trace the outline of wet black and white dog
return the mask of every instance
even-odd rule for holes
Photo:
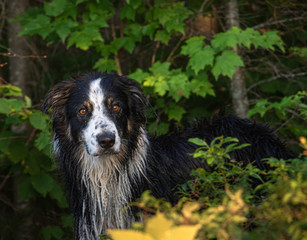
[[[74,214],[76,239],[99,239],[98,235],[106,232],[107,228],[127,228],[136,220],[133,208],[123,208],[140,196],[143,191],[150,190],[154,196],[165,199],[173,203],[177,200],[174,187],[188,180],[191,170],[200,167],[210,170],[207,165],[189,156],[197,148],[188,139],[194,137],[204,138],[209,142],[215,137],[223,135],[235,137],[239,139],[241,143],[250,143],[251,146],[232,153],[232,158],[245,163],[254,162],[261,168],[265,167],[261,161],[264,157],[291,158],[292,154],[266,127],[245,119],[240,119],[234,116],[222,117],[216,117],[211,120],[203,120],[195,124],[184,132],[175,133],[167,136],[151,137],[147,134],[144,124],[146,120],[145,112],[146,100],[138,83],[129,78],[105,73],[89,73],[69,79],[54,86],[49,92],[43,105],[44,113],[50,109],[53,121],[53,143],[55,155],[65,176],[70,204]]]

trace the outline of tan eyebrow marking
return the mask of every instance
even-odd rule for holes
[[[91,101],[86,101],[83,103],[85,107],[86,107],[89,112],[92,112],[93,110],[93,105]]]

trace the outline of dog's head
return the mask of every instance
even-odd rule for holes
[[[50,109],[53,122],[54,133],[57,138],[65,139],[67,141],[73,141],[82,144],[86,148],[88,155],[97,156],[105,154],[115,154],[120,152],[123,141],[127,141],[127,135],[132,131],[136,131],[145,122],[146,118],[145,112],[146,106],[146,100],[138,83],[131,79],[113,74],[101,73],[89,73],[78,76],[57,84],[50,90],[43,104],[43,111],[46,112]]]

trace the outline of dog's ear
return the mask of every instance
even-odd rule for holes
[[[136,81],[127,77],[122,76],[120,81],[122,86],[121,87],[126,94],[128,100],[128,104],[130,109],[130,112],[133,116],[134,121],[140,122],[141,123],[145,123],[146,121],[146,108],[148,104],[148,102],[146,98],[143,93],[139,83]]]
[[[64,107],[69,97],[71,88],[74,86],[74,82],[71,78],[71,80],[67,80],[59,83],[54,86],[48,93],[42,105],[42,109],[43,113],[47,113],[50,108],[53,116],[57,115],[61,109],[64,109]]]

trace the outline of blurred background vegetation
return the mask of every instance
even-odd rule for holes
[[[75,74],[94,70],[103,71],[112,71],[129,76],[140,82],[153,108],[148,110],[148,128],[152,134],[164,134],[187,125],[193,119],[205,116],[209,117],[220,112],[233,113],[241,117],[248,117],[258,121],[268,123],[276,134],[297,154],[306,154],[307,118],[306,94],[307,78],[307,47],[306,43],[307,5],[304,1],[270,0],[203,0],[180,1],[170,0],[53,0],[49,1],[35,0],[0,0],[0,127],[0,239],[72,239],[72,219],[65,198],[60,175],[51,157],[50,142],[50,119],[39,111],[46,92],[55,84]],[[191,202],[197,200],[197,210],[203,213],[190,219],[168,216],[176,224],[200,224],[209,226],[197,237],[206,238],[229,239],[230,232],[237,233],[230,238],[238,239],[246,237],[245,230],[256,229],[251,236],[261,236],[265,230],[254,226],[273,226],[265,233],[268,238],[277,239],[306,238],[306,209],[306,164],[293,163],[275,167],[286,170],[273,172],[272,176],[280,173],[282,179],[271,177],[280,185],[264,186],[272,191],[268,203],[264,204],[259,199],[250,201],[246,197],[254,194],[253,190],[242,185],[229,191],[228,181],[234,183],[233,179],[222,181],[220,177],[208,176],[201,171],[193,174],[199,183],[208,184],[204,179],[211,179],[215,194],[209,195],[203,184],[190,183],[182,187],[182,195]],[[233,208],[227,208],[232,201],[239,202],[244,201],[234,213],[243,216],[230,221],[230,225],[222,225]],[[217,206],[224,207],[224,214],[209,224],[203,220],[215,213]],[[193,184],[208,198],[196,197],[186,189],[191,189]],[[270,217],[265,211],[257,214],[246,209],[260,209],[272,210]],[[285,188],[291,194],[284,200]],[[217,234],[215,229],[224,229],[223,234]],[[245,170],[249,174],[255,174],[255,170]],[[257,224],[249,224],[257,218]],[[190,209],[186,214],[193,215]],[[158,214],[157,219],[164,219]],[[225,197],[225,201],[217,201]]]

